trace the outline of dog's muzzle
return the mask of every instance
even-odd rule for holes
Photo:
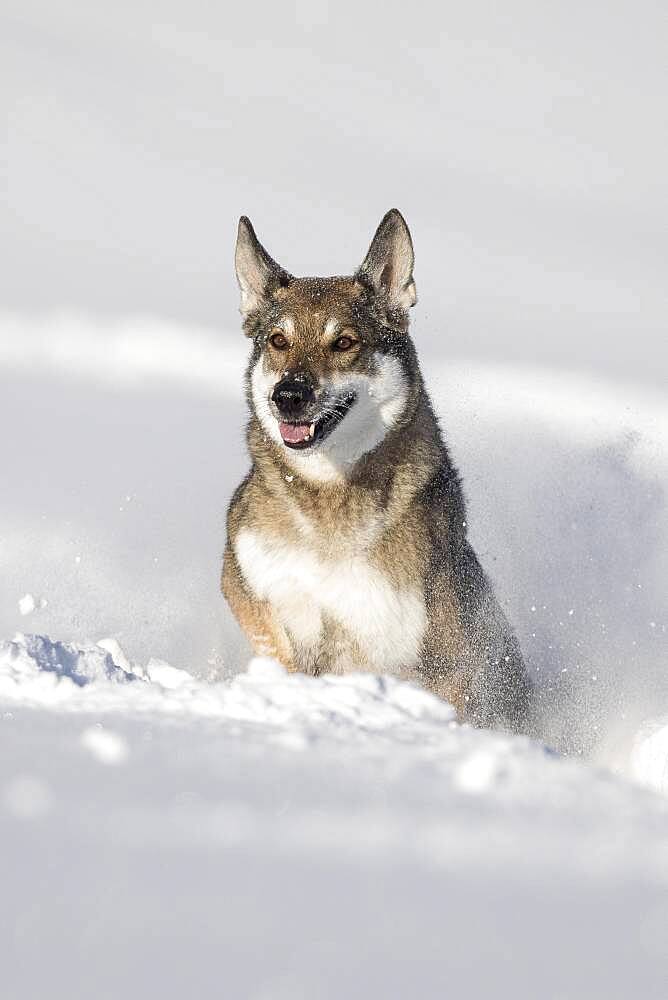
[[[276,408],[279,432],[285,446],[292,449],[306,449],[323,440],[329,435],[343,418],[355,401],[355,394],[351,392],[323,404],[322,398],[316,405],[316,396],[314,386],[307,376],[287,375],[275,385],[270,398]]]

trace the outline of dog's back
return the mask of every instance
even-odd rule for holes
[[[248,435],[253,468],[230,505],[222,590],[256,651],[275,656],[289,668],[312,673],[363,670],[391,673],[417,680],[452,702],[462,718],[478,724],[524,727],[531,695],[519,648],[466,536],[466,516],[459,478],[451,462],[423,383],[408,328],[407,310],[415,301],[412,242],[403,218],[394,210],[384,218],[361,268],[353,278],[295,279],[276,264],[259,244],[247,219],[241,222],[236,256],[245,328],[254,343],[246,381],[251,412]]]

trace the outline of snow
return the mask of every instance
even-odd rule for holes
[[[645,720],[633,737],[628,759],[628,774],[641,784],[668,794],[668,717]]]
[[[309,730],[325,723],[344,735],[408,727],[414,740],[426,739],[430,725],[440,726],[455,719],[452,707],[422,690],[385,676],[349,675],[318,678],[289,674],[275,660],[253,658],[246,671],[225,682],[212,683],[198,680],[189,673],[153,658],[144,666],[131,664],[117,642],[111,655],[109,640],[86,647],[51,640],[45,636],[17,634],[12,640],[0,644],[0,697],[4,702],[37,707],[57,707],[62,711],[118,711],[162,713],[278,725],[291,729]]]
[[[49,812],[52,806],[52,797],[48,786],[40,779],[33,776],[18,775],[7,782],[4,792],[4,805],[7,811],[18,819],[24,820],[39,819]]]
[[[114,765],[125,763],[129,755],[127,743],[123,738],[116,733],[108,730],[98,724],[84,730],[81,735],[81,743],[96,759],[105,764]]]
[[[37,605],[35,600],[32,594],[26,594],[21,598],[19,599],[18,604],[20,614],[24,616],[28,615],[34,611]]]
[[[531,741],[459,726],[448,706],[419,689],[389,678],[364,676],[310,678],[288,674],[273,661],[256,660],[231,681],[209,684],[166,667],[116,666],[107,651],[18,635],[0,652],[1,702],[0,810],[4,858],[3,913],[11,919],[11,949],[3,964],[3,988],[12,1000],[40,995],[47,983],[50,997],[181,997],[191,983],[204,995],[321,998],[460,994],[469,996],[534,997],[537,981],[546,997],[660,998],[666,982],[665,924],[668,883],[668,801]]]

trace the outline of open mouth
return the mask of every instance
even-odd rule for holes
[[[355,393],[349,393],[327,407],[323,413],[310,422],[291,422],[279,421],[278,425],[283,443],[288,447],[294,449],[306,449],[325,439],[343,419],[355,401],[356,397]]]

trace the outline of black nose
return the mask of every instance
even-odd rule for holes
[[[308,404],[314,401],[315,396],[312,385],[307,379],[292,376],[281,379],[274,388],[272,398],[282,416],[295,420],[301,415]]]

